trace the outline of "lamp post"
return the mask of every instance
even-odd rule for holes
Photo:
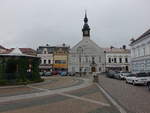
[[[104,55],[105,59],[104,64],[104,70],[106,73],[106,61],[107,63],[106,59],[107,61],[106,55],[106,51],[104,51]]]
[[[77,49],[77,52],[79,56],[79,68],[80,78],[81,76],[81,56],[83,53],[83,48],[79,46]]]

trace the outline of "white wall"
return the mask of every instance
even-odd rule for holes
[[[141,38],[144,40],[140,40],[138,41],[133,45],[131,45],[131,55],[132,71],[135,72],[150,72],[150,34],[148,35],[144,38]]]

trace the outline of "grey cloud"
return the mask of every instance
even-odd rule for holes
[[[1,0],[0,3],[0,16],[1,14],[0,23],[0,45],[3,45],[7,47],[14,47],[18,46],[31,47],[35,48],[40,45],[48,43],[51,45],[56,45],[60,44],[64,42],[72,46],[79,41],[82,37],[82,33],[81,31],[83,23],[84,13],[85,8],[88,13],[89,23],[91,30],[91,34],[92,34],[91,38],[95,41],[102,47],[109,47],[110,45],[114,45],[119,47],[123,44],[128,45],[131,37],[137,37],[150,28],[150,17],[149,12],[150,14],[149,0],[60,0]]]

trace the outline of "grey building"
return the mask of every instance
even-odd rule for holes
[[[131,66],[132,72],[136,73],[139,72],[150,72],[150,29],[147,31],[139,37],[137,39],[133,39],[131,40],[132,42],[130,43],[131,49]]]

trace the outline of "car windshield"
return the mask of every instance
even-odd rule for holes
[[[141,73],[143,74],[137,74],[136,77],[147,77],[149,75],[145,73]]]
[[[134,74],[131,74],[127,75],[127,77],[133,77],[137,75]]]
[[[121,74],[124,76],[127,76],[131,74],[132,73],[130,73],[125,72]]]

